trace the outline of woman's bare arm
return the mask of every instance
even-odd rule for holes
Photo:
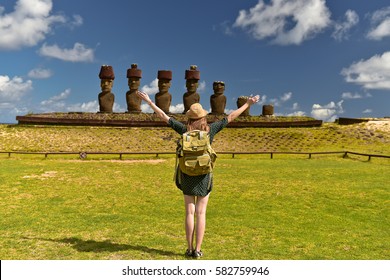
[[[239,108],[228,115],[227,120],[228,118],[228,123],[232,122],[235,119],[239,116],[248,108],[255,103],[256,103],[259,101],[260,97],[261,96],[257,95],[253,97],[249,97],[244,105]]]
[[[167,123],[168,123],[170,117],[162,110],[155,104],[154,104],[147,93],[141,91],[137,91],[137,95],[143,100],[149,104],[149,105],[157,115],[160,119]]]

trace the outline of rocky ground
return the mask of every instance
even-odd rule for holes
[[[382,119],[384,120],[378,119],[380,120],[369,121],[363,125],[369,130],[380,131],[386,132],[390,132],[390,120],[388,120]]]

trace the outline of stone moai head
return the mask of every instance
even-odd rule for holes
[[[222,95],[224,93],[225,87],[225,83],[222,81],[214,81],[213,86],[213,90],[215,95]]]
[[[99,73],[99,77],[101,80],[101,88],[102,92],[111,92],[113,86],[113,82],[115,78],[113,67],[108,65],[102,65]]]
[[[189,70],[186,70],[185,72],[186,86],[188,92],[195,93],[198,87],[198,82],[200,79],[200,71],[198,70],[196,65],[191,65]]]
[[[128,87],[129,85],[130,90],[138,90],[138,89],[140,85],[140,81],[142,77],[142,70],[140,69],[138,69],[138,65],[136,64],[131,64],[131,68],[127,69]]]
[[[225,87],[225,83],[222,81],[215,81],[213,84],[213,88],[214,94],[210,96],[211,114],[217,115],[221,115],[224,114],[226,103],[226,97],[224,94]]]
[[[172,73],[172,71],[168,70],[159,70],[157,75],[159,91],[162,93],[168,92],[170,87],[171,87]]]

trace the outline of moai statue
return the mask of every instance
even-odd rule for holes
[[[142,99],[136,94],[140,85],[140,81],[142,77],[142,70],[138,68],[137,64],[133,64],[132,63],[131,68],[127,69],[127,74],[129,90],[126,94],[127,110],[128,113],[140,113],[141,111],[141,105]]]
[[[201,102],[200,101],[200,95],[196,92],[198,87],[198,83],[200,79],[200,73],[197,69],[197,66],[193,65],[191,65],[189,70],[186,70],[185,73],[186,85],[187,91],[183,96],[184,112],[182,113],[186,113],[190,108],[192,104]]]
[[[222,81],[215,81],[213,84],[213,88],[214,94],[210,96],[211,114],[216,115],[220,115],[224,114],[225,109],[226,105],[226,97],[224,94],[225,87],[225,83]]]
[[[169,113],[169,108],[171,104],[172,96],[169,92],[169,89],[171,85],[172,73],[172,71],[168,70],[159,70],[157,75],[158,81],[159,92],[155,95],[155,104],[166,113]]]
[[[99,106],[99,112],[102,113],[111,113],[113,112],[113,108],[115,97],[115,96],[111,91],[113,86],[113,82],[115,78],[114,72],[112,66],[104,65],[102,65],[100,70],[99,77],[101,79],[101,83],[100,84],[102,92],[98,94]]]
[[[274,106],[272,105],[263,105],[262,110],[262,116],[264,116],[269,117],[274,115]]]
[[[237,100],[237,108],[239,108],[244,105],[247,101],[249,97],[247,96],[240,96]],[[250,114],[250,107],[249,107],[239,116],[249,116]]]

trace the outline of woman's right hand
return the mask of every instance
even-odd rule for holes
[[[151,100],[148,94],[144,92],[137,90],[137,95],[146,102],[149,103],[151,102]]]
[[[137,90],[136,94],[143,100],[149,104],[149,105],[157,115],[160,119],[167,123],[169,123],[169,119],[170,117],[162,110],[155,104],[152,101],[147,93]]]

